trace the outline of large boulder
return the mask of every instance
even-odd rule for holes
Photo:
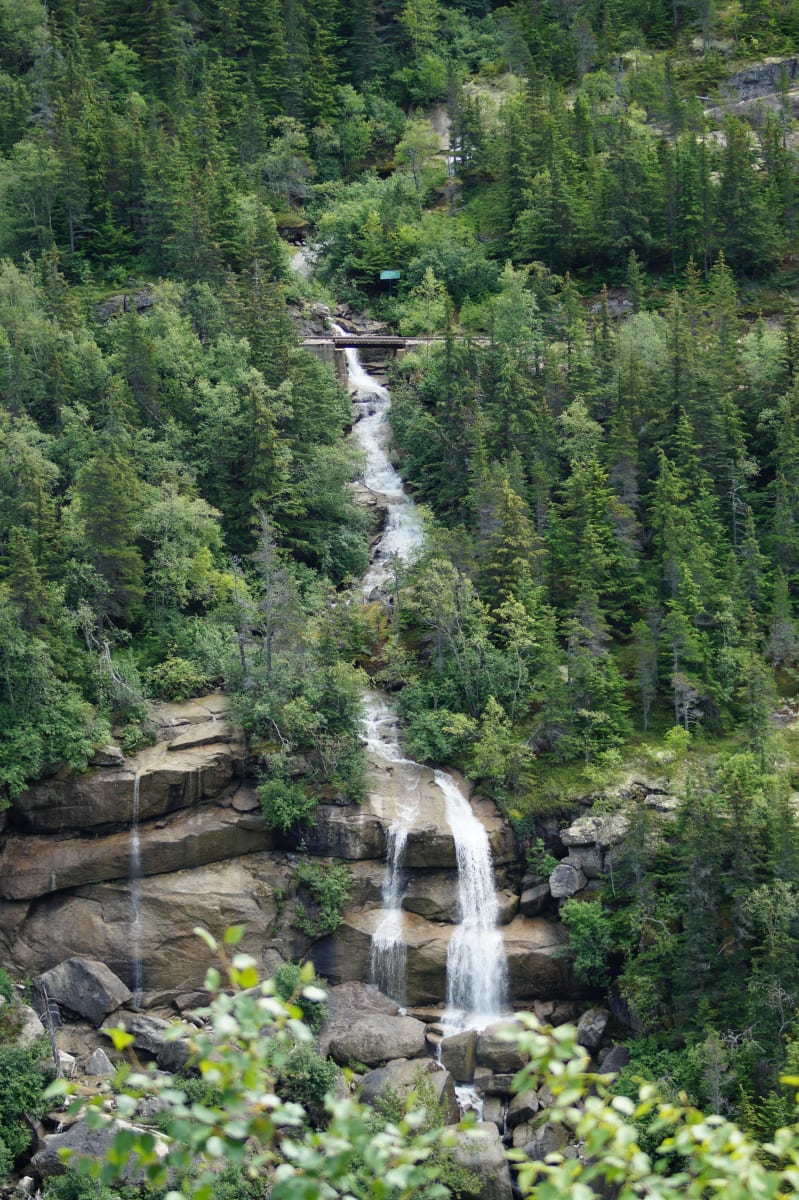
[[[320,1055],[327,1056],[332,1039],[347,1032],[355,1020],[368,1015],[382,1015],[392,1017],[400,1014],[400,1007],[376,987],[359,981],[353,981],[330,988],[327,995],[328,1017],[319,1033],[318,1042]]]
[[[497,1126],[493,1123],[483,1122],[473,1126],[467,1135],[460,1139],[453,1152],[455,1161],[475,1176],[472,1186],[460,1191],[460,1195],[475,1200],[512,1200],[512,1190],[510,1172],[504,1149]]]
[[[133,1130],[139,1128],[123,1121],[114,1121],[98,1129],[90,1129],[85,1120],[79,1119],[63,1132],[46,1136],[31,1161],[31,1169],[44,1178],[66,1173],[67,1167],[61,1156],[61,1151],[68,1151],[76,1159],[85,1158],[103,1159],[109,1151],[118,1130],[123,1128]],[[120,1169],[119,1183],[132,1182],[142,1178],[141,1170],[137,1171],[130,1167]],[[155,1148],[159,1156],[167,1152],[166,1142],[156,1135]]]
[[[521,1069],[527,1060],[527,1056],[519,1050],[515,1043],[507,1038],[518,1027],[512,1019],[491,1024],[480,1033],[476,1054],[477,1063],[499,1074],[512,1074]]]
[[[478,1036],[475,1030],[468,1030],[450,1036],[444,1037],[439,1046],[440,1059],[442,1063],[452,1074],[459,1083],[471,1082],[474,1076],[476,1061],[476,1053]]]
[[[553,898],[558,899],[571,897],[583,890],[588,880],[579,868],[566,860],[558,864],[549,877],[549,889]]]
[[[353,1061],[372,1066],[394,1059],[417,1057],[425,1052],[425,1026],[414,1018],[398,1016],[394,1017],[378,1014],[373,1014],[356,1019],[347,1029],[340,1032],[330,1041],[330,1054],[340,1065]]]
[[[132,994],[124,982],[109,969],[103,962],[76,956],[62,962],[50,970],[39,975],[35,981],[35,988],[43,1003],[54,1001],[58,1006],[87,1019],[98,1028],[107,1015],[132,999]]]
[[[130,872],[131,840],[129,829],[102,837],[61,838],[37,836],[13,836],[8,838],[0,854],[0,896],[12,900],[30,899],[55,891],[87,883],[126,878]],[[239,813],[232,808],[222,809],[214,805],[181,812],[163,821],[146,823],[139,827],[138,875],[162,874],[192,868],[273,847],[275,838],[259,817]]]
[[[403,1059],[388,1062],[384,1067],[373,1070],[364,1075],[360,1082],[360,1097],[365,1102],[373,1106],[385,1091],[398,1096],[403,1102],[410,1093],[426,1086],[432,1088],[434,1100],[443,1106],[445,1114],[444,1120],[448,1124],[457,1123],[460,1113],[452,1074],[430,1059]]]

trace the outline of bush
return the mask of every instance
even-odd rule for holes
[[[303,1105],[311,1117],[318,1125],[323,1117],[325,1096],[334,1088],[340,1073],[337,1065],[330,1057],[322,1058],[312,1044],[303,1041],[294,1046],[287,1054],[278,1071],[278,1090],[282,1099]]]
[[[284,1002],[294,1004],[301,1010],[304,1022],[316,1034],[327,1019],[328,1007],[324,1001],[312,1001],[303,996],[302,969],[298,964],[289,962],[276,967],[273,977],[277,993]],[[319,980],[320,985],[324,986],[324,980]]]
[[[307,861],[300,864],[295,874],[295,880],[301,888],[307,889],[313,901],[315,912],[309,913],[301,899],[297,902],[295,924],[308,937],[318,937],[335,933],[341,922],[343,911],[350,897],[351,881],[349,869],[342,864],[323,866],[319,863]]]
[[[613,947],[613,940],[610,921],[600,903],[570,899],[566,901],[561,910],[561,917],[569,931],[571,952],[573,956],[572,968],[577,981],[582,985],[600,990],[606,988],[610,980],[609,958]]]
[[[25,1117],[37,1119],[45,1110],[44,1089],[47,1081],[42,1070],[44,1047],[43,1043],[24,1049],[18,1046],[0,1046],[0,1178],[8,1171],[11,1165],[30,1145],[32,1138],[31,1129]]]
[[[276,778],[265,781],[257,788],[263,817],[267,826],[284,834],[295,828],[311,824],[317,803],[316,799],[302,784],[282,779]]]
[[[151,668],[147,673],[147,680],[150,691],[158,699],[175,702],[181,702],[202,694],[208,690],[210,682],[202,666],[197,662],[178,656],[170,656],[161,663]]]

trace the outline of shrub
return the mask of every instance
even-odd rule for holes
[[[338,928],[351,891],[351,878],[349,870],[344,864],[322,866],[318,863],[305,861],[297,868],[295,879],[300,887],[307,889],[313,901],[315,913],[308,913],[302,900],[298,901],[296,908],[295,926],[310,937],[318,937],[334,933]]]
[[[273,977],[277,993],[283,1001],[297,1006],[301,1011],[305,1022],[314,1034],[318,1032],[328,1016],[328,1005],[323,1001],[308,1000],[303,994],[302,969],[298,964],[289,962],[276,967]],[[323,987],[325,980],[318,980]]]
[[[317,802],[315,797],[300,783],[274,777],[261,783],[258,792],[263,817],[267,827],[287,834],[291,829],[311,824]]]
[[[152,694],[158,699],[175,702],[181,702],[207,691],[210,685],[208,677],[200,664],[182,657],[172,655],[147,671],[147,681]]]
[[[571,899],[566,901],[561,910],[562,920],[569,930],[570,948],[573,958],[572,967],[577,981],[585,986],[597,989],[605,989],[610,981],[609,957],[613,946],[613,939],[609,918],[599,903]]]
[[[7,1172],[11,1165],[29,1146],[32,1138],[31,1129],[25,1117],[39,1118],[45,1110],[44,1089],[47,1081],[42,1071],[43,1043],[27,1049],[13,1045],[0,1046],[0,1177]]]

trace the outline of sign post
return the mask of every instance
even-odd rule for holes
[[[382,270],[379,277],[381,281],[388,281],[389,287],[388,292],[389,298],[392,294],[392,281],[399,279],[402,273],[398,270]]]

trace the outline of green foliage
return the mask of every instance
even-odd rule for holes
[[[610,957],[614,947],[613,930],[607,914],[600,903],[570,899],[564,903],[560,915],[569,932],[569,950],[572,957],[572,968],[579,983],[594,990],[603,991],[611,979]]]
[[[252,960],[239,954],[227,968],[230,991],[215,997],[208,1012],[212,1031],[195,1034],[201,1073],[221,1091],[221,1101],[209,1107],[191,1104],[174,1079],[155,1072],[133,1074],[116,1102],[120,1113],[132,1112],[142,1093],[161,1098],[169,1140],[159,1153],[150,1131],[118,1130],[112,1149],[95,1173],[103,1186],[112,1186],[121,1165],[144,1168],[150,1186],[170,1185],[174,1199],[208,1200],[217,1194],[220,1160],[251,1178],[268,1173],[274,1200],[341,1194],[408,1200],[414,1196],[445,1197],[446,1148],[454,1141],[412,1097],[410,1110],[392,1112],[375,1137],[375,1113],[349,1099],[326,1099],[327,1129],[308,1129],[306,1109],[275,1094],[267,1107],[262,1098],[298,1045],[310,1047],[310,1033],[274,995],[270,984],[258,986]],[[641,1194],[660,1200],[676,1194],[694,1200],[720,1190],[733,1200],[780,1195],[791,1191],[799,1153],[795,1127],[779,1128],[765,1147],[722,1116],[711,1116],[659,1095],[653,1085],[644,1085],[632,1096],[610,1092],[604,1078],[588,1071],[588,1056],[577,1044],[574,1027],[542,1027],[533,1017],[522,1015],[516,1041],[529,1061],[513,1080],[518,1093],[543,1084],[551,1096],[545,1120],[569,1131],[570,1139],[584,1146],[585,1155],[554,1154],[533,1162],[520,1149],[512,1152],[522,1194],[594,1198],[612,1189],[623,1195]],[[106,1119],[100,1106],[79,1100],[89,1123],[100,1127]],[[461,1176],[448,1178],[455,1190],[466,1182]],[[220,983],[220,972],[214,968],[208,986]],[[59,1095],[70,1088],[60,1080]],[[211,950],[218,947],[206,933]]]
[[[349,869],[345,864],[331,864],[323,865],[307,858],[297,867],[294,878],[299,890],[309,897],[309,906],[301,899],[297,900],[295,925],[310,938],[317,938],[335,933],[339,926],[351,893],[351,877]]]
[[[318,799],[311,794],[306,786],[300,783],[278,778],[266,780],[258,786],[258,792],[263,818],[268,827],[284,833],[312,823]]]
[[[319,1125],[324,1113],[325,1098],[332,1093],[340,1074],[340,1069],[330,1057],[321,1057],[312,1044],[298,1043],[286,1055],[280,1066],[277,1079],[278,1090],[284,1100],[301,1105],[315,1124]]]
[[[26,1118],[37,1119],[46,1111],[45,1088],[47,1081],[42,1065],[45,1052],[43,1044],[26,1049],[13,1045],[0,1045],[0,1171],[4,1177],[13,1163],[29,1146],[32,1138],[31,1128]]]
[[[180,702],[202,694],[208,689],[209,681],[201,666],[197,663],[182,657],[173,655],[148,671],[147,680],[151,692],[154,697],[163,700]]]
[[[288,962],[276,967],[273,977],[276,991],[283,1001],[297,1005],[302,1011],[304,1021],[313,1033],[317,1033],[327,1018],[328,1012],[327,1004],[322,1001],[308,999],[303,993],[302,968],[297,964]],[[324,988],[325,981],[320,978],[319,985]]]

